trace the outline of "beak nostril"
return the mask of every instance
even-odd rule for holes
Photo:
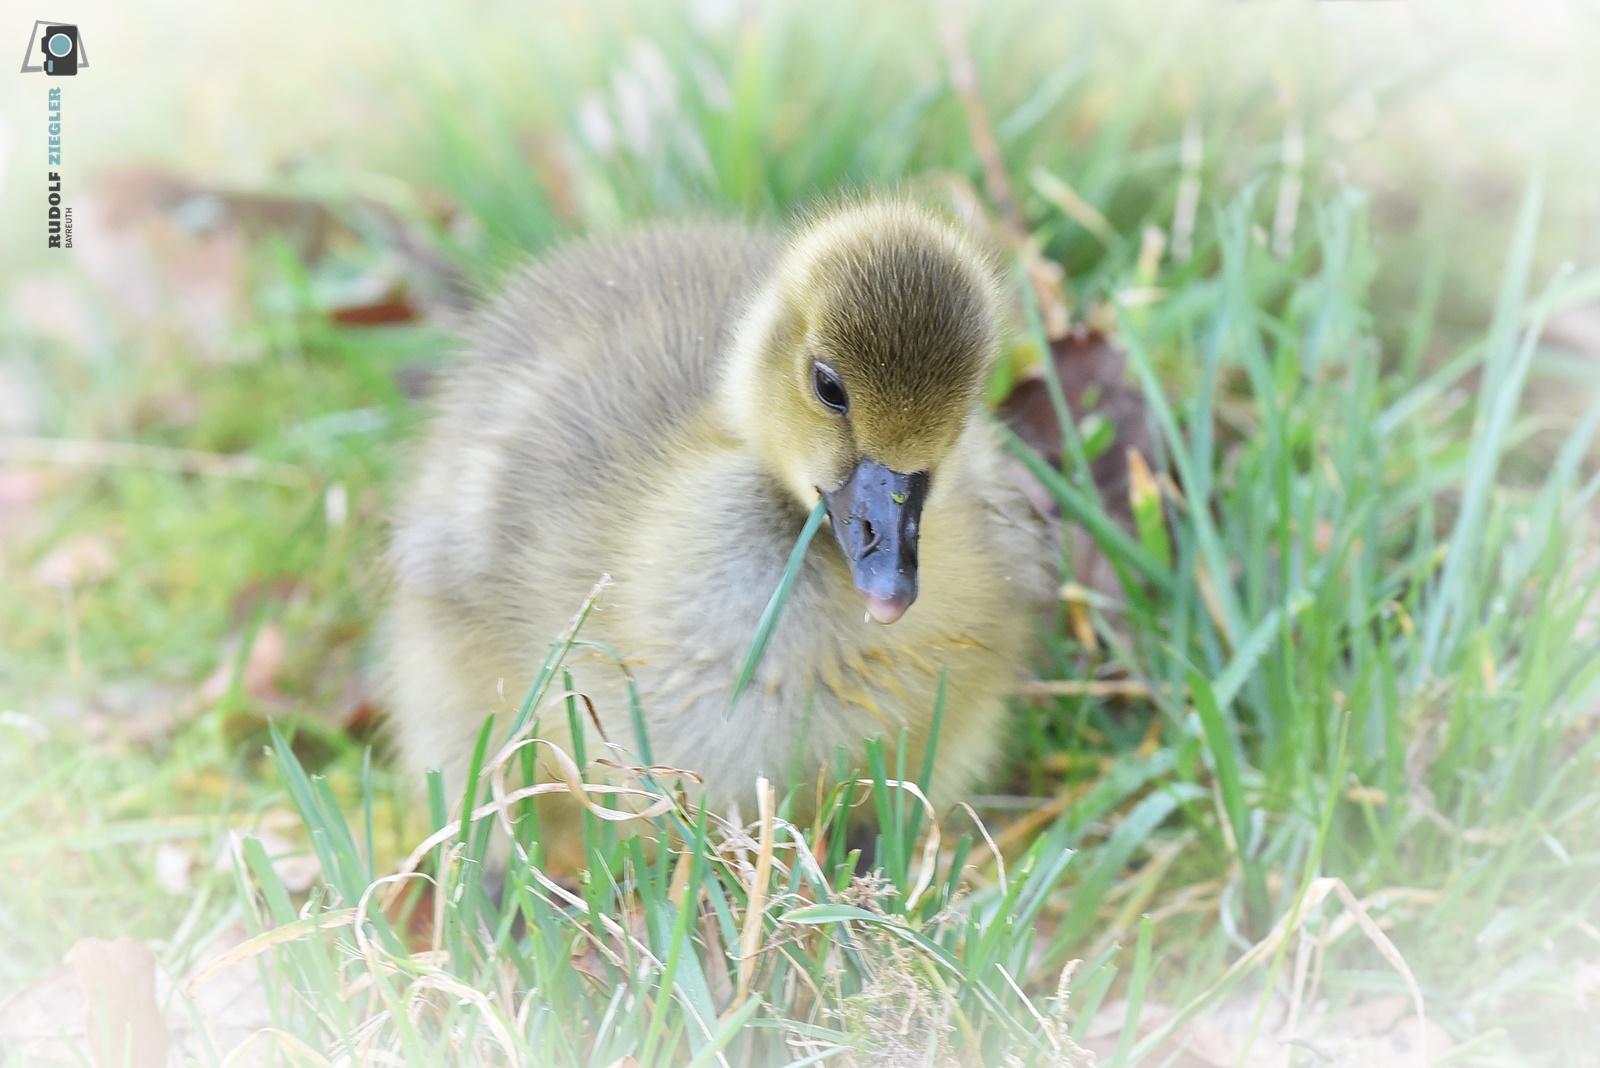
[[[871,520],[863,517],[862,521],[864,538],[861,550],[863,554],[876,547],[879,540],[879,536]]]

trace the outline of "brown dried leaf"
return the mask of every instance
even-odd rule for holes
[[[154,174],[147,187],[135,179],[122,187],[109,180],[99,195],[80,202],[81,225],[98,235],[96,241],[85,244],[80,261],[102,294],[132,322],[160,336],[172,338],[204,357],[219,361],[246,353],[235,336],[235,325],[250,314],[246,278],[247,244],[241,229],[213,211],[203,195],[183,197],[176,181]],[[167,198],[175,199],[167,210]]]
[[[77,977],[86,1009],[84,1021],[94,1063],[105,1068],[165,1068],[169,1037],[156,996],[156,961],[148,947],[126,936],[111,942],[90,938],[80,940],[68,951],[67,960]]]
[[[347,326],[408,322],[427,317],[445,317],[469,304],[471,289],[460,269],[436,247],[425,231],[376,200],[341,201],[337,214],[322,198],[228,188],[149,168],[132,168],[110,173],[80,210],[92,218],[98,241],[85,250],[87,270],[105,292],[136,317],[159,329],[170,329],[176,309],[176,325],[201,352],[222,356],[241,344],[230,328],[247,313],[246,251],[267,237],[284,242],[299,262],[315,266],[342,237],[368,241],[381,232],[377,261],[325,309]],[[360,234],[352,226],[351,215],[361,216]]]
[[[254,340],[241,336],[235,325],[251,316],[247,279],[249,248],[268,234],[286,242],[300,261],[310,263],[322,256],[339,224],[327,206],[315,199],[226,190],[153,168],[129,168],[107,174],[93,195],[80,203],[81,224],[98,238],[84,247],[83,266],[104,295],[136,322],[160,335],[175,335],[195,351],[216,361],[256,352]]]
[[[72,537],[42,558],[33,570],[33,578],[42,584],[64,588],[100,582],[115,572],[115,554],[105,538],[91,533],[81,533]]]
[[[1113,1048],[1125,1025],[1128,1003],[1125,999],[1118,999],[1101,1004],[1085,1031],[1085,1039],[1097,1047],[1109,1041],[1108,1049]],[[1141,1010],[1138,1026],[1141,1035],[1166,1022],[1173,1014],[1174,1010],[1167,1006],[1156,1003],[1146,1003]]]
[[[169,684],[140,682],[105,684],[59,707],[56,714],[63,719],[76,719],[83,724],[88,738],[110,755],[117,756],[125,753],[130,745],[145,745],[169,737],[176,726],[187,695],[183,688]]]
[[[1284,1021],[1286,1007],[1282,999],[1273,998],[1263,1010],[1259,998],[1236,998],[1225,1002],[1190,1024],[1181,1039],[1182,1046],[1189,1055],[1214,1068],[1237,1065],[1241,1068],[1285,1068],[1290,1052],[1277,1038]]]
[[[1143,395],[1127,381],[1125,353],[1100,332],[1079,323],[1063,337],[1051,342],[1051,358],[1071,416],[1077,422],[1092,412],[1109,421],[1115,434],[1111,443],[1090,465],[1093,478],[1110,515],[1127,521],[1128,449],[1150,454]],[[1063,456],[1062,429],[1042,370],[1019,381],[998,408],[997,415],[1013,432],[1056,468],[1061,466]]]
[[[1313,1063],[1330,1068],[1417,1068],[1420,1030],[1408,998],[1396,995],[1368,999],[1330,1017],[1324,1003],[1302,1012],[1292,1034],[1286,1032],[1288,1002],[1282,997],[1272,997],[1263,1008],[1260,995],[1241,995],[1219,1003],[1189,1022],[1151,1060],[1180,1068],[1286,1068],[1295,1049],[1302,1051],[1297,1063]],[[1087,1047],[1104,1057],[1114,1052],[1125,1022],[1127,1003],[1121,1000],[1105,1004],[1090,1023],[1086,1037]],[[1137,1027],[1142,1037],[1172,1018],[1174,1010],[1162,1004],[1145,1004]],[[1427,1048],[1437,1057],[1455,1043],[1445,1030],[1429,1020]]]
[[[314,885],[321,875],[320,862],[314,852],[298,846],[282,835],[268,828],[263,827],[246,835],[259,841],[284,889],[293,894],[305,893]],[[216,871],[230,871],[235,860],[230,850],[217,858]]]
[[[275,683],[283,662],[286,645],[281,625],[271,621],[259,629],[251,646],[240,677],[240,690],[253,701],[265,704],[274,703],[280,699]],[[202,700],[213,703],[219,700],[227,693],[235,671],[237,651],[225,648],[219,665],[203,684],[200,693]]]
[[[236,923],[220,933],[195,961],[184,986],[210,1035],[214,1048],[225,1055],[247,1043],[256,1032],[272,1025],[271,1007],[263,982],[264,974],[260,958],[241,959],[212,970],[210,966],[230,950],[248,940],[250,936],[243,923]],[[199,1059],[205,1050],[198,1034],[188,1035],[184,1051]],[[256,1056],[247,1063],[264,1061],[266,1049],[258,1046]]]
[[[21,1063],[32,1065],[77,1065],[82,1063],[81,1046],[85,1023],[85,1004],[81,987],[72,968],[62,965],[0,1003],[0,1048]]]
[[[170,1063],[212,1063],[214,1050],[238,1065],[265,1064],[266,1048],[260,1046],[237,1055],[259,1031],[272,1025],[271,1009],[263,982],[271,977],[271,962],[254,956],[213,967],[225,954],[249,938],[243,923],[226,928],[198,957],[187,981],[181,985],[160,969],[147,946],[125,937],[109,942],[86,938],[73,946],[64,965],[0,1003],[0,1049],[19,1064],[78,1067],[85,1063],[122,1068],[163,1068]],[[196,1030],[197,1019],[209,1035]],[[109,1058],[99,1044],[109,1045]]]
[[[362,326],[385,325],[413,322],[421,318],[419,311],[404,293],[396,293],[364,303],[333,308],[332,315],[334,322],[348,326]]]

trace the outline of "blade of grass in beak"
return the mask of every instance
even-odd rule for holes
[[[730,697],[729,712],[750,683],[797,579],[808,547],[827,514],[826,500],[819,499],[812,511],[794,546],[782,576],[758,623],[756,633]]]

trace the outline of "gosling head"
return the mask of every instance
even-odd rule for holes
[[[985,257],[961,233],[908,203],[868,202],[826,214],[797,234],[737,332],[723,403],[730,424],[755,446],[788,490],[807,508],[826,497],[833,529],[870,616],[885,625],[900,618],[918,595],[918,537],[924,502],[977,406],[998,339],[997,281]]]

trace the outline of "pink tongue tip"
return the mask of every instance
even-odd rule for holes
[[[881,624],[891,624],[898,620],[904,613],[909,605],[894,599],[882,598],[871,595],[864,595],[865,604],[870,617]]]

